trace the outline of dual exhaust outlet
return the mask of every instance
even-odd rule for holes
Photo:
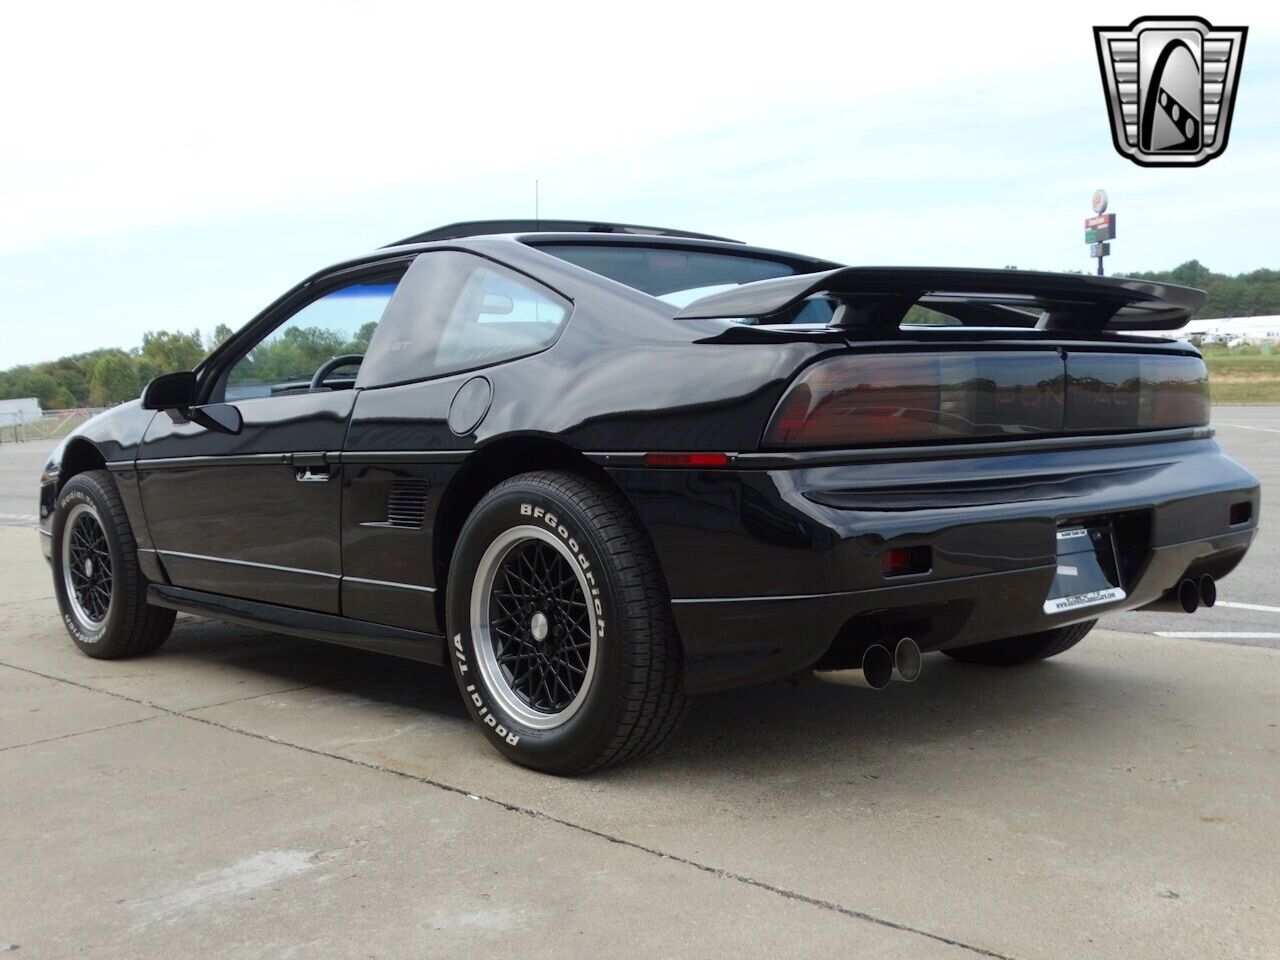
[[[822,679],[843,684],[878,690],[886,687],[893,681],[910,683],[918,679],[922,668],[921,651],[913,639],[904,637],[894,644],[892,651],[885,644],[875,643],[867,647],[858,668],[824,671],[817,672]],[[1202,606],[1208,608],[1213,607],[1217,599],[1216,581],[1206,573],[1197,579],[1186,578],[1156,601],[1141,608],[1145,610],[1193,613]]]
[[[1212,576],[1205,574],[1197,579],[1185,578],[1176,587],[1168,591],[1157,600],[1143,607],[1142,610],[1153,611],[1195,613],[1201,606],[1208,608],[1215,606],[1217,598],[1216,582]]]
[[[912,683],[920,676],[922,664],[921,651],[912,638],[901,638],[893,647],[892,651],[884,644],[876,643],[867,647],[862,656],[861,666],[857,668],[819,672],[820,678],[842,684],[878,690],[886,687],[893,681]]]

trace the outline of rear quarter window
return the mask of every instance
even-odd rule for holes
[[[430,378],[487,366],[540,352],[556,340],[572,309],[571,303],[550,289],[506,267],[472,254],[453,251],[439,251],[420,254],[404,276],[370,343],[356,386],[369,388]]]

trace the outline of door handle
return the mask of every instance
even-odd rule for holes
[[[328,455],[323,452],[295,452],[287,455],[288,460],[295,468],[295,479],[299,482],[328,482],[331,477],[331,468],[328,462]]]
[[[328,466],[308,466],[295,468],[295,477],[298,482],[328,482],[331,478],[331,474]]]

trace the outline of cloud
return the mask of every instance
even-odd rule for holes
[[[602,4],[234,3],[24,4],[7,14],[0,82],[8,93],[0,143],[0,313],[10,331],[0,366],[50,355],[49,331],[79,348],[136,343],[144,329],[240,324],[288,285],[318,266],[440,223],[533,213],[533,180],[541,180],[542,214],[682,226],[850,261],[1087,267],[1080,224],[1095,186],[1108,187],[1121,222],[1112,269],[1166,267],[1194,255],[1222,270],[1268,265],[1278,197],[1273,171],[1280,158],[1277,16],[1268,6],[1226,8],[1213,18],[1252,26],[1230,150],[1200,171],[1145,171],[1116,156],[1109,141],[1090,27],[1118,20],[1111,3],[1083,3],[1064,9],[1022,4],[878,9],[795,2],[782,9],[736,4],[650,3],[640,12]]]

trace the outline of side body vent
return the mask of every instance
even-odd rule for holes
[[[425,521],[426,507],[429,485],[427,481],[415,479],[397,479],[392,482],[387,505],[387,520],[365,523],[361,526],[390,527],[405,529],[420,529]]]

